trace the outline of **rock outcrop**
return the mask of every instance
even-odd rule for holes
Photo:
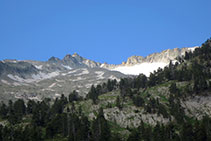
[[[194,49],[199,47],[194,47],[193,47],[191,48],[183,48],[179,49],[181,48],[168,49],[163,51],[159,53],[154,53],[146,57],[138,56],[132,56],[128,58],[125,64],[126,65],[131,65],[145,63],[152,63],[159,62],[168,63],[171,61],[169,60],[174,60],[178,57],[180,57],[186,54],[184,53],[187,52],[193,51],[196,50]]]

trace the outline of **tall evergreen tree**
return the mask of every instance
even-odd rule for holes
[[[100,108],[99,111],[97,118],[93,121],[92,132],[92,138],[96,141],[107,141],[111,140],[111,133],[109,125],[107,121],[104,116],[104,113],[102,108]]]
[[[97,104],[98,94],[95,87],[93,86],[95,85],[92,85],[90,90],[88,94],[88,97],[91,98],[94,104]]]
[[[0,118],[6,119],[5,118],[7,117],[8,109],[6,105],[5,103],[4,105],[3,101],[0,106]]]

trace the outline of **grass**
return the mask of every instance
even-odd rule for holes
[[[4,121],[1,117],[0,119],[0,122]]]
[[[119,95],[119,91],[115,91],[113,92],[109,92],[99,96],[99,98],[98,96],[99,100],[110,100],[117,99],[115,98]]]
[[[134,106],[133,102],[130,98],[126,98],[126,99],[123,104],[123,108],[124,107]]]
[[[47,139],[44,141],[68,141],[68,138],[60,137],[62,136],[56,136],[58,137],[54,137],[53,139]]]
[[[83,112],[87,117],[92,111],[92,107],[93,105],[91,100],[86,100],[84,101],[76,102],[76,107],[79,108],[77,107],[81,106]]]
[[[29,115],[28,115],[24,117],[22,121],[24,123],[30,123],[32,119],[33,118]]]
[[[102,95],[98,97],[100,101],[101,100],[111,100],[116,99],[117,96],[111,95]]]
[[[168,103],[168,99],[166,98],[167,97],[161,94],[159,95],[161,99],[162,104],[163,103]]]
[[[115,133],[121,132],[126,130],[126,129],[121,127],[117,124],[113,122],[109,122],[111,121],[108,122],[111,128],[111,131]]]

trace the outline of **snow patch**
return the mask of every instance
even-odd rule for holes
[[[58,82],[66,82],[64,80],[54,79]]]
[[[9,62],[13,63],[17,63],[19,61],[15,60],[9,60]]]
[[[58,87],[62,87],[62,85],[58,84],[57,85]]]
[[[63,76],[67,75],[67,73],[61,73],[62,77]]]
[[[5,80],[1,80],[1,82],[5,84],[10,85],[10,83],[9,82]]]
[[[77,79],[71,79],[69,80],[74,82],[77,81],[85,80],[85,78],[79,77],[75,78]]]
[[[66,74],[70,74],[75,73],[79,70],[72,70],[74,71],[70,71]]]
[[[38,69],[42,69],[43,65],[36,65],[34,66]]]
[[[57,84],[55,83],[52,84],[48,87],[51,88],[55,86]]]
[[[67,69],[71,70],[73,69],[69,66],[63,65],[61,65]]]
[[[114,80],[115,79],[119,82],[121,80],[113,75],[112,74],[109,78],[109,79]]]
[[[56,91],[50,88],[48,88],[44,90],[55,92]]]
[[[75,76],[79,76],[89,74],[89,71],[86,69],[81,69],[84,70],[80,73],[75,75]]]
[[[15,95],[15,98],[18,99],[23,99],[23,97]]]
[[[61,97],[61,94],[57,94],[56,92],[55,96],[57,97]]]
[[[37,96],[35,97],[28,97],[29,100],[36,100],[40,101],[40,100]]]
[[[143,63],[131,66],[123,66],[117,67],[113,69],[110,70],[117,71],[118,71],[124,74],[131,75],[138,75],[142,73],[146,75],[147,76],[149,76],[151,72],[152,72],[158,69],[159,68],[163,68],[169,64],[167,63],[158,62],[156,63]]]
[[[22,85],[20,83],[14,82],[13,85],[16,86],[20,86]],[[22,83],[23,86],[25,84],[23,83]]]
[[[101,68],[105,67],[105,64],[101,64],[100,66]]]
[[[86,84],[85,87],[88,88],[92,88],[90,87],[94,84]]]
[[[197,48],[199,47],[197,45],[196,47],[191,47],[187,49],[192,52]]]
[[[83,86],[81,85],[77,85],[77,88],[83,88]]]
[[[60,73],[56,71],[57,72],[52,72],[47,74],[43,73],[42,73],[41,77],[44,79],[47,79],[58,76]]]
[[[101,71],[98,71],[94,72],[98,75],[97,78],[100,79],[104,79],[106,77],[103,77],[103,76],[105,72]]]

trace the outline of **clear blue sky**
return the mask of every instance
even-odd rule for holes
[[[22,60],[26,59],[37,60],[46,60],[52,56],[62,58],[67,54],[72,54],[76,52],[82,56],[100,62],[105,62],[118,64],[127,59],[127,57],[134,55],[146,56],[151,53],[158,52],[168,48],[185,47],[201,45],[206,39],[211,37],[211,12],[210,8],[211,4],[211,0],[0,0],[0,60],[5,59],[17,59]]]

